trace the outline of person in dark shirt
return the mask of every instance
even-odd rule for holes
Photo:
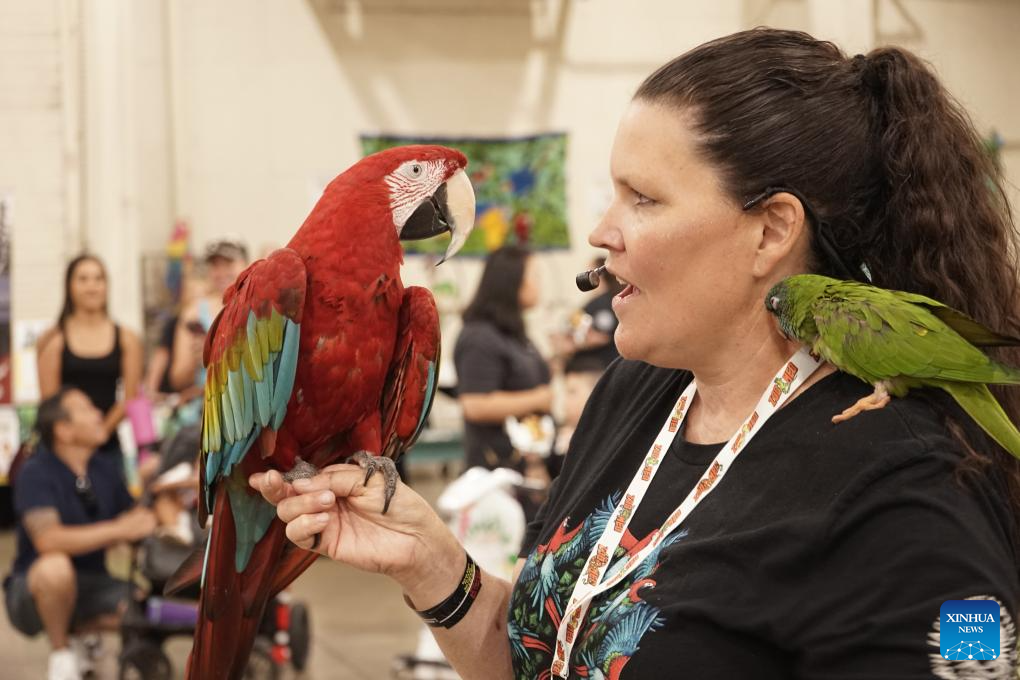
[[[73,386],[82,390],[103,414],[104,440],[100,451],[120,465],[123,461],[116,430],[125,413],[123,404],[137,395],[142,373],[142,349],[138,336],[132,331],[117,324],[110,317],[107,310],[108,282],[105,268],[100,260],[93,255],[83,254],[73,259],[66,269],[64,302],[55,328],[40,339],[38,367],[40,392],[43,399],[55,394],[61,386]],[[118,400],[118,388],[122,386],[122,399]]]
[[[169,395],[176,392],[170,383],[169,375],[170,371],[170,359],[173,353],[178,316],[174,315],[161,320],[159,337],[146,368],[146,372],[143,382],[146,394],[153,398],[159,395]]]
[[[465,423],[464,444],[467,467],[482,466],[491,469],[498,467],[522,468],[528,463],[515,453],[504,427],[504,421],[509,417],[523,418],[551,411],[550,373],[545,360],[527,337],[522,312],[538,303],[539,291],[537,264],[527,249],[517,246],[505,246],[489,254],[476,294],[464,314],[464,325],[454,348],[454,361],[458,378],[458,400],[463,410]],[[529,464],[539,465],[541,461],[533,460]]]
[[[933,297],[1003,334],[1020,337],[1020,246],[1001,179],[966,114],[945,90],[931,67],[907,50],[887,46],[853,57],[804,33],[763,28],[728,35],[695,48],[660,68],[641,84],[617,131],[610,162],[615,197],[588,242],[607,251],[608,274],[627,282],[612,302],[620,323],[614,335],[620,354],[589,399],[546,505],[529,528],[513,584],[478,570],[424,499],[400,485],[384,516],[382,481],[365,480],[358,466],[339,466],[314,478],[287,485],[277,472],[255,475],[248,482],[274,504],[294,545],[394,578],[412,607],[431,625],[440,646],[460,677],[508,680],[696,678],[700,679],[1015,678],[1020,575],[1020,462],[995,444],[941,392],[921,389],[838,425],[831,418],[872,388],[816,358],[781,333],[764,305],[770,287],[789,276],[812,271]],[[970,659],[940,648],[942,602],[977,599],[1000,616],[993,645]],[[1020,390],[993,389],[1012,421],[1020,418]],[[999,361],[1020,365],[1020,348],[986,348]]]
[[[77,658],[68,646],[71,630],[116,629],[128,591],[126,583],[110,577],[105,566],[105,548],[120,542],[137,540],[149,534],[156,524],[150,510],[135,505],[114,462],[94,454],[106,437],[102,414],[80,389],[64,387],[40,404],[36,421],[42,444],[22,467],[14,484],[15,510],[18,516],[17,551],[11,574],[4,580],[5,602],[10,623],[24,635],[33,636],[44,630],[52,646],[49,669],[50,680],[80,678]]]

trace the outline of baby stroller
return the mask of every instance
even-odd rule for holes
[[[145,539],[135,548],[131,568],[131,581],[139,586],[130,600],[121,625],[122,648],[119,659],[121,680],[171,680],[174,676],[173,666],[162,645],[173,636],[192,636],[197,622],[199,590],[197,586],[170,599],[162,596],[165,584],[184,560],[206,542],[205,530],[198,525],[193,510],[182,514],[180,524]],[[282,667],[289,663],[298,671],[304,670],[307,663],[310,645],[309,614],[304,604],[293,600],[287,593],[282,593],[268,604],[244,676],[253,680],[277,680]],[[198,449],[200,425],[183,427],[162,448],[160,466],[151,485],[143,495],[142,501],[151,505],[157,493],[180,489],[184,494],[194,496],[195,453]]]

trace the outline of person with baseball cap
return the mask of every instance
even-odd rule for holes
[[[178,320],[169,377],[171,386],[179,391],[204,382],[204,371],[201,358],[206,333],[222,307],[222,298],[225,291],[248,265],[248,251],[244,242],[236,238],[222,238],[208,242],[203,253],[209,287],[206,294],[199,297],[184,310]]]

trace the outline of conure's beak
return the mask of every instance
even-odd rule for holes
[[[421,204],[407,220],[400,232],[400,240],[421,240],[449,231],[451,235],[451,241],[439,264],[447,260],[460,250],[474,226],[475,208],[475,197],[471,183],[463,169],[458,171],[440,187],[433,196]]]

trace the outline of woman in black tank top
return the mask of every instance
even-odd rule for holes
[[[105,269],[96,256],[80,255],[70,262],[66,271],[64,304],[56,327],[40,340],[38,365],[40,390],[43,399],[55,393],[62,386],[73,386],[85,393],[104,414],[104,424],[109,437],[99,451],[120,457],[121,453],[115,429],[124,416],[123,402],[118,400],[118,387],[123,384],[123,401],[136,397],[141,374],[141,346],[135,333],[116,325],[107,313],[107,281]]]

